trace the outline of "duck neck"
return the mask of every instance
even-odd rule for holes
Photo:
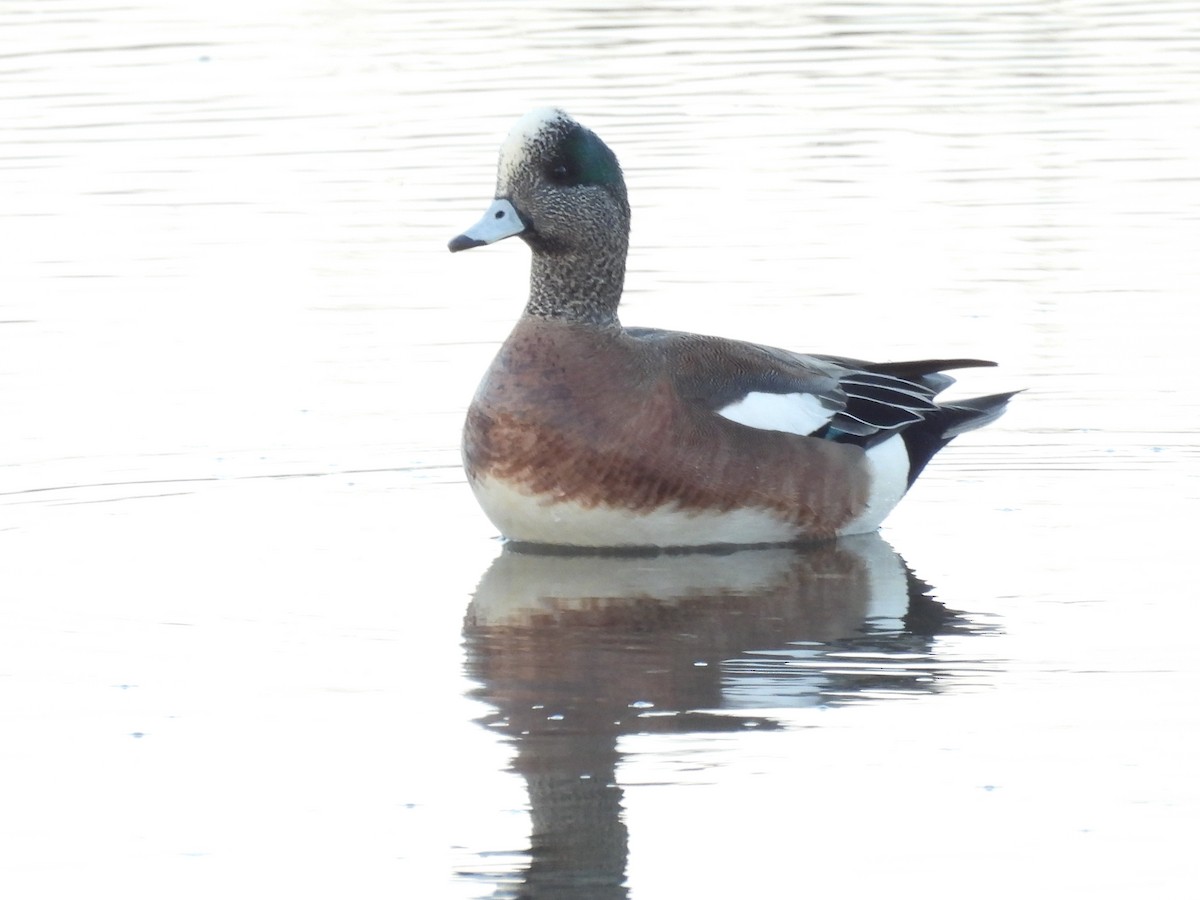
[[[552,252],[534,250],[532,261],[529,299],[525,310],[526,315],[572,323],[608,327],[620,327],[617,312],[623,288],[627,247],[625,242],[614,242],[614,246],[599,251],[595,249]]]

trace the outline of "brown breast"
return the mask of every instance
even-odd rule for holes
[[[642,513],[666,505],[713,512],[752,506],[770,511],[814,537],[832,534],[863,510],[870,484],[860,448],[783,433],[750,428],[725,420],[699,403],[681,399],[673,382],[671,360],[618,330],[568,326],[544,320],[523,317],[501,349],[481,383],[467,416],[462,443],[468,478],[489,477],[552,500],[571,500],[586,506],[607,505]]]

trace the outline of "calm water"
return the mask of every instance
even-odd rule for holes
[[[254,896],[627,898],[765,896],[1191,896],[1198,785],[1193,532],[1200,482],[1194,304],[1200,276],[1200,6],[1197,2],[753,3],[713,10],[692,4],[286,3],[13,0],[0,6],[0,262],[0,722],[0,880],[5,896]],[[491,197],[497,144],[517,115],[544,103],[560,104],[601,133],[623,160],[635,211],[625,320],[865,357],[985,356],[1002,367],[964,374],[964,393],[1027,387],[1006,418],[945,452],[878,536],[802,552],[624,559],[547,557],[504,551],[468,493],[457,465],[458,427],[476,381],[522,305],[528,255],[517,242],[451,258],[444,242],[478,217]]]

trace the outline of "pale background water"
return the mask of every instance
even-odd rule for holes
[[[439,3],[9,0],[0,7],[0,889],[6,897],[728,897],[1193,896],[1200,802],[1194,556],[1200,422],[1194,355],[1200,251],[1200,2],[1149,2]],[[444,248],[491,200],[497,144],[516,116],[558,103],[602,134],[625,166],[635,217],[624,320],[870,358],[986,356],[1002,366],[963,374],[963,394],[1027,387],[1001,423],[958,441],[933,464],[878,538],[799,555],[779,551],[686,561],[543,559],[503,554],[457,468],[458,427],[476,381],[522,306],[529,255],[517,241],[452,257]],[[907,586],[899,555],[929,587]]]

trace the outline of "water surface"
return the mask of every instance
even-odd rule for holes
[[[1190,895],[1190,839],[1198,809],[1191,525],[1200,491],[1192,321],[1200,234],[1200,7],[1195,3],[752,3],[712,9],[686,4],[77,3],[6,3],[0,57],[0,245],[5,271],[0,317],[0,707],[4,721],[0,872],[13,897],[59,897],[111,886],[128,896],[277,894],[376,897],[719,897],[833,891],[911,896]],[[716,557],[541,557],[501,548],[458,470],[458,428],[477,379],[522,306],[528,254],[516,241],[451,257],[444,247],[491,200],[497,144],[516,116],[550,102],[595,127],[622,159],[635,213],[624,320],[869,358],[984,356],[1002,365],[964,373],[963,394],[1026,388],[1005,419],[944,452],[878,536],[807,551],[759,551]]]

